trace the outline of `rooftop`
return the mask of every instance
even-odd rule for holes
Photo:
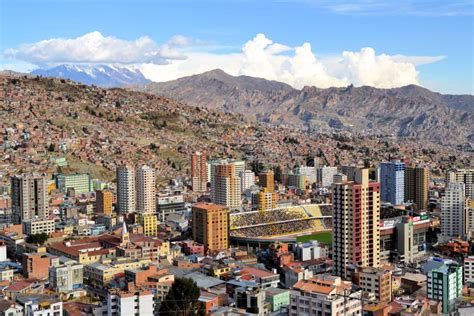
[[[260,278],[271,277],[276,275],[274,273],[260,269],[248,266],[244,266],[240,271],[240,275],[250,274]]]
[[[211,211],[212,210],[223,210],[228,208],[226,206],[212,203],[209,203],[201,202],[194,205],[193,204],[193,208],[205,210]]]
[[[266,289],[265,288],[266,295],[269,296],[279,295],[280,294],[287,293],[290,291],[287,289],[275,288],[271,287]]]
[[[225,283],[225,282],[219,279],[212,277],[206,275],[200,272],[192,272],[190,273],[185,275],[184,277],[189,278],[195,281],[198,287],[204,289],[209,289],[218,285]]]

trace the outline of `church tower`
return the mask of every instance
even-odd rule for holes
[[[125,221],[124,221],[122,226],[121,237],[121,245],[124,246],[130,243],[130,239],[129,235]]]

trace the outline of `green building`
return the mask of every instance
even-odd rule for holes
[[[441,264],[437,267],[427,272],[427,292],[428,298],[434,300],[442,302],[442,309],[443,315],[448,315],[453,313],[456,309],[456,301],[462,297],[462,284],[463,276],[462,267],[456,262],[452,260],[444,260],[440,258],[435,258],[432,260]]]
[[[282,289],[278,288],[274,288],[270,287],[270,288],[265,289],[266,296],[265,300],[269,303],[270,303],[272,312],[280,310],[282,308],[288,307],[290,300],[289,290]]]
[[[74,173],[72,174],[56,174],[55,176],[56,186],[62,194],[67,194],[68,190],[73,189],[76,194],[82,194],[87,193],[92,191],[92,183],[90,175],[85,173]]]
[[[97,179],[93,181],[93,189],[94,191],[98,191],[103,190],[107,188],[107,183],[101,181]]]

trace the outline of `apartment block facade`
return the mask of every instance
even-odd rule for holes
[[[347,181],[333,184],[332,189],[332,195],[334,212],[333,225],[333,248],[334,274],[348,278],[348,266],[377,267],[380,265],[380,232],[379,227],[380,223],[380,185],[376,182],[369,182],[368,175],[368,169],[358,169],[355,178],[356,181]]]
[[[46,177],[42,175],[24,174],[26,175],[15,176],[11,178],[11,192],[12,218],[15,223],[20,224],[23,220],[38,219],[46,219],[49,215],[49,210],[48,189]]]
[[[204,245],[206,251],[210,251],[212,252],[227,249],[229,245],[229,211],[226,206],[209,203],[199,203],[193,206],[192,211],[193,227],[192,225],[193,238],[195,241]]]

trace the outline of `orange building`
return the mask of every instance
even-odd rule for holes
[[[22,264],[23,274],[26,278],[31,279],[36,279],[40,280],[48,278],[49,274],[49,268],[52,264],[52,260],[58,260],[58,257],[42,253],[24,253],[22,259]]]
[[[276,208],[277,197],[275,192],[269,192],[267,188],[263,188],[260,192],[253,194],[252,195],[252,203],[254,207],[258,210],[271,210],[275,208]]]
[[[209,203],[198,203],[192,207],[193,228],[193,239],[197,242],[203,244],[206,252],[209,251],[213,252],[223,250],[228,248],[229,228],[229,211],[226,206]]]
[[[383,303],[390,303],[392,300],[392,275],[393,269],[389,266],[384,266],[379,268],[369,267],[360,267],[355,271],[354,276],[354,283],[358,285],[364,292],[369,293],[373,293],[378,302]]]
[[[111,215],[112,213],[113,193],[109,191],[105,191],[99,190],[100,191],[96,191],[96,202],[95,204],[96,208],[96,212],[99,213],[107,215]]]
[[[274,192],[274,172],[270,170],[259,174],[259,180],[260,186],[265,189],[266,189],[267,192]]]

